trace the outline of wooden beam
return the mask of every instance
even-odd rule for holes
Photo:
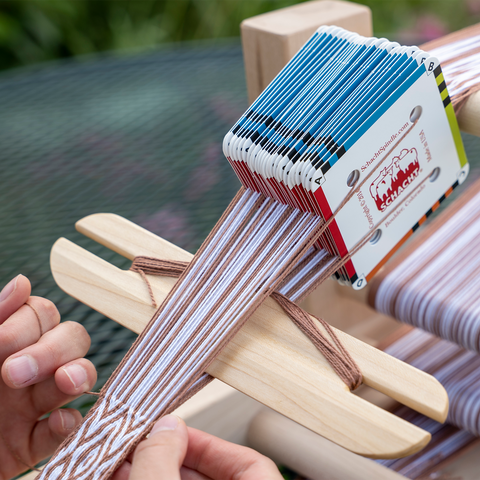
[[[473,93],[475,94],[470,95],[464,106],[462,108],[457,116],[458,121],[460,129],[465,132],[476,136],[480,136],[480,92]]]
[[[368,7],[350,2],[342,1],[321,0],[307,2],[254,17],[244,20],[241,25],[242,42],[249,100],[251,104],[278,73],[315,31],[320,25],[335,25],[365,36],[372,36],[372,27],[371,12]]]
[[[317,435],[287,418],[277,413],[267,409],[262,409],[253,419],[250,425],[248,433],[248,443],[251,447],[281,464],[285,465],[312,480],[342,480],[346,479],[367,480],[401,480],[406,478],[377,463],[354,454]]]

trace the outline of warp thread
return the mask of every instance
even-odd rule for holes
[[[416,328],[406,330],[402,328],[403,335],[385,348],[385,352],[435,377],[446,389],[450,404],[447,420],[445,424],[441,424],[404,406],[395,409],[392,413],[429,432],[432,436],[431,442],[426,447],[416,454],[399,459],[376,460],[408,478],[414,479],[418,478],[425,479],[445,461],[452,461],[475,442],[480,434],[480,404],[479,400],[480,384],[480,355],[469,352],[454,344]]]
[[[480,25],[477,24],[445,36],[427,43],[421,46],[422,50],[428,51],[432,55],[438,58],[440,62],[444,76],[445,81],[454,111],[458,114],[470,96],[480,90],[480,83],[479,79],[480,65],[479,59],[480,51],[479,39],[480,33]]]
[[[329,324],[322,319],[314,317],[326,330],[333,343],[322,333],[309,314],[284,295],[275,291],[270,297],[274,298],[295,324],[310,340],[323,355],[334,370],[350,390],[354,390],[362,384],[362,374],[357,364],[342,344]],[[133,261],[130,270],[141,273],[149,291],[154,307],[156,304],[151,286],[145,274],[160,276],[177,277],[184,271],[188,264],[187,262],[163,260],[152,257],[138,256]]]
[[[249,190],[241,189],[184,273],[169,294],[156,314],[102,390],[102,394],[81,425],[61,446],[38,478],[45,479],[59,479],[69,475],[71,479],[92,478],[107,479],[150,430],[153,420],[167,413],[169,407],[185,397],[196,382],[202,380],[209,365],[255,310],[285,279],[294,266],[300,262],[325,230],[326,223],[310,213],[304,213]],[[375,232],[374,229],[356,244],[348,255],[331,263],[322,274],[324,279],[335,271],[368,241]],[[201,317],[191,315],[201,309]],[[211,300],[202,304],[206,294]],[[110,429],[103,428],[107,421]],[[192,325],[192,318],[199,324]],[[416,188],[429,178],[425,178]]]
[[[254,311],[281,283],[294,265],[300,261],[318,238],[323,222],[317,217],[263,197],[257,193],[241,189],[155,315],[103,389],[99,400],[90,411],[81,425],[58,450],[39,478],[46,479],[108,478],[128,454],[151,428],[153,421],[179,402],[197,382],[210,381],[204,374],[208,366]]]
[[[90,478],[107,479],[150,429],[152,421],[166,413],[170,406],[185,396],[195,383],[203,379],[208,366],[266,297],[272,294],[325,231],[341,209],[373,174],[373,169],[344,199],[326,222],[312,213],[303,212],[246,189],[241,189],[170,293],[158,311],[102,390],[99,400],[90,411],[83,424],[61,445],[38,479],[58,479],[70,475],[70,479]],[[323,281],[340,267],[372,237],[373,231],[365,236],[347,255],[330,263],[317,281]],[[400,141],[412,131],[415,122],[410,127],[379,163],[383,162]],[[102,428],[108,420],[110,429]],[[162,392],[157,396],[152,396],[153,392]]]
[[[471,189],[453,205],[445,214],[448,220],[431,224],[437,228],[420,244],[416,244],[414,250],[405,255],[401,262],[388,272],[378,286],[375,297],[375,308],[404,322],[418,327],[447,340],[454,342],[469,350],[480,352],[480,323],[477,318],[480,307],[480,295],[478,289],[478,281],[480,277],[480,197],[478,193],[478,185],[473,185]]]

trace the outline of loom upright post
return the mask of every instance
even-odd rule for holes
[[[241,25],[242,42],[249,102],[252,103],[315,31],[320,25],[335,25],[368,37],[372,35],[372,28],[371,11],[369,7],[350,2],[333,0],[321,0],[308,2],[264,14],[244,20]]]

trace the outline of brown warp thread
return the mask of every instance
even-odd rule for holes
[[[144,280],[147,286],[152,303],[155,308],[158,308],[150,283],[145,275],[159,275],[178,278],[185,270],[189,262],[163,260],[145,256],[137,256],[134,260],[129,270],[139,273]],[[161,274],[156,272],[161,271]]]
[[[314,217],[307,214],[297,215],[291,207],[278,217],[271,227],[272,231],[259,244],[259,249],[263,251],[266,246],[273,242],[273,253],[262,260],[262,264],[256,266],[257,270],[272,261],[274,255],[279,255],[287,251],[284,240],[289,236],[294,229],[298,229],[302,232],[309,232],[306,240],[302,240],[288,253],[290,266],[297,264],[333,220],[336,214],[354,193],[372,174],[372,170],[357,187],[352,189],[336,211],[331,214],[329,220],[323,223],[314,221]],[[54,456],[42,478],[48,478],[55,468],[55,476],[62,475],[71,463],[75,469],[84,462],[87,456],[94,448],[93,443],[80,457],[72,459],[74,448],[85,440],[87,429],[99,419],[105,421],[106,413],[115,415],[112,421],[117,422],[119,428],[123,428],[127,424],[127,419],[108,396],[104,395],[104,404],[99,404],[90,411],[82,425],[77,430],[82,432],[80,436],[71,436],[62,445]],[[185,327],[187,320],[185,313],[187,306],[202,286],[195,286],[190,290],[185,291],[183,273],[180,280],[169,294],[166,301],[168,308],[161,313],[166,319],[171,312],[176,312],[162,328],[162,335],[149,349],[157,348],[155,354],[159,359],[168,348],[165,335],[174,327],[179,330]],[[267,287],[262,290],[242,316],[241,320],[228,326],[228,330],[215,344],[215,349],[210,356],[202,357],[199,350],[194,357],[187,358],[192,367],[190,381],[205,372],[209,364],[240,328],[242,324],[261,303],[266,297],[270,295],[289,273],[288,269],[283,266],[283,272]],[[219,272],[214,272],[215,265],[211,265],[205,252],[209,252],[216,248],[220,242],[218,238],[212,243],[213,236],[218,231],[228,230],[233,222],[231,213],[238,203],[242,210],[251,194],[242,188],[205,242],[187,269],[192,271],[203,269],[218,283],[219,276],[228,265],[222,267]],[[235,229],[230,234],[230,240],[215,254],[217,258],[221,258],[223,253],[231,247],[234,240],[239,242],[232,253],[234,257],[238,249],[247,243],[250,233],[258,227],[257,223],[262,223],[270,211],[271,205],[275,201],[259,197],[258,205],[249,206],[244,219],[239,222],[235,222]],[[109,392],[127,362],[140,355],[136,349],[145,339],[157,325],[158,321],[151,322],[139,337],[114,374],[107,383],[102,392]],[[111,474],[113,470],[125,457],[129,450],[132,450],[141,439],[140,435],[124,441],[126,449],[121,454],[116,451],[109,454],[109,458],[115,458],[115,463],[103,471],[105,475]],[[337,267],[342,267],[345,262],[369,240],[374,231],[372,231],[353,248],[348,256],[336,260],[327,270]],[[150,408],[156,403],[154,399],[149,400],[148,393],[153,391],[164,380],[160,378],[149,386],[149,391],[145,393],[145,402],[140,402],[143,410]],[[174,367],[178,370],[183,368],[188,360],[183,357],[178,364],[174,364],[186,348],[185,345],[168,364],[164,366],[165,372]],[[288,215],[290,230],[283,232],[283,237],[272,239],[273,232],[277,231],[279,225],[283,225]],[[226,296],[230,295],[234,286],[228,286],[210,310],[209,316],[213,315],[216,304],[222,304]],[[174,307],[171,301],[176,292],[179,287],[184,300],[179,306]],[[148,433],[149,428],[145,426],[145,418],[135,424],[134,428],[139,432]],[[243,279],[246,272],[251,267],[253,260],[251,259],[238,271],[238,277]],[[207,336],[213,327],[207,327],[208,316],[198,326]],[[261,205],[262,214],[246,227],[247,221]],[[190,385],[187,381],[181,388],[176,390],[176,395],[180,397],[186,393]],[[146,375],[140,371],[141,366],[134,370],[140,381],[144,381]],[[127,404],[132,395],[130,389],[128,395],[122,396],[122,402]],[[167,407],[162,407],[164,411],[159,411],[158,415],[166,414]],[[171,392],[175,386],[170,381],[169,386]],[[332,352],[336,349],[327,345],[326,348]],[[415,124],[404,134],[406,135],[411,131]],[[175,325],[181,317],[181,324]],[[207,291],[214,286],[207,286]],[[195,337],[197,344],[200,340]]]
[[[331,338],[333,343],[323,334],[307,312],[283,295],[275,291],[271,296],[275,299],[289,317],[323,355],[337,374],[350,390],[354,390],[362,384],[362,375],[358,366],[342,344],[329,324],[323,320],[316,317]],[[146,276],[147,271],[149,275],[177,277],[186,269],[188,262],[172,261],[157,259],[153,257],[138,256],[134,258],[130,270],[140,273],[148,288],[153,305],[156,306],[151,286]]]
[[[322,320],[318,319],[333,340],[334,345],[322,334],[309,315],[283,295],[280,304],[291,319],[308,337],[324,356],[337,374],[352,391],[362,383],[362,375],[359,368],[344,348],[329,325]],[[180,262],[156,259],[152,257],[138,256],[133,261],[130,270],[140,273],[148,288],[153,305],[157,306],[151,286],[146,276],[146,271],[153,275],[161,275],[173,277],[181,275],[189,264],[185,262]],[[377,227],[387,220],[396,210],[398,206],[386,215],[353,247],[349,253],[342,258],[339,258],[329,266],[317,281],[317,286],[341,267],[372,238]],[[410,196],[420,188],[432,176],[433,170],[410,192]],[[322,227],[322,231],[335,217],[340,208],[339,207]],[[361,187],[372,173],[370,173],[353,191]],[[275,299],[278,301],[281,294],[272,291],[278,295]],[[415,125],[416,121],[407,132],[408,134]],[[345,199],[340,205],[346,204]],[[350,198],[351,192],[346,197]],[[162,272],[165,266],[165,273]]]
[[[250,192],[241,191],[202,246],[187,270],[196,275],[198,270],[214,283],[204,286],[200,283],[185,288],[185,272],[169,294],[159,317],[149,324],[138,338],[130,351],[102,390],[103,399],[92,408],[80,428],[59,449],[42,474],[41,478],[61,478],[68,469],[87,468],[89,473],[94,471],[96,462],[107,448],[113,450],[108,454],[109,464],[100,465],[102,478],[107,478],[149,429],[148,421],[165,414],[168,407],[166,400],[159,406],[158,395],[152,395],[165,383],[167,388],[158,394],[164,399],[173,391],[176,398],[182,396],[207,369],[209,364],[250,315],[287,275],[289,270],[285,265],[274,279],[259,279],[259,290],[239,319],[226,323],[222,334],[218,338],[211,337],[215,347],[208,356],[200,349],[202,340],[198,332],[209,338],[212,328],[207,315],[198,321],[197,330],[190,335],[196,349],[190,357],[182,354],[187,347],[183,346],[161,367],[164,372],[181,372],[189,365],[189,378],[178,387],[174,379],[167,380],[161,375],[150,380],[148,386],[139,394],[138,389],[130,388],[113,396],[118,380],[125,381],[125,364],[153,354],[156,362],[171,349],[167,338],[173,332],[183,332],[189,319],[185,312],[190,306],[191,299],[202,289],[212,289],[219,282],[224,270],[234,263],[232,259],[244,245],[258,246],[265,254],[260,264],[254,255],[249,254],[236,274],[245,285],[250,277],[256,281],[257,271],[272,265],[280,258],[286,264],[285,254],[288,258],[288,265],[295,265],[306,254],[317,237],[320,222],[312,215],[301,213],[291,208],[281,209],[273,202]],[[97,423],[115,425],[117,432],[129,428],[132,435],[122,440],[124,449],[114,446],[114,435],[108,436],[108,445],[101,451],[95,448],[104,442],[105,434],[99,433],[92,441],[88,429]],[[138,361],[137,365],[127,371],[131,381],[133,376],[140,385],[148,376]],[[269,220],[272,210],[285,212],[271,220],[268,236],[259,233],[261,225]],[[77,446],[89,440],[89,447],[78,456],[73,455]],[[223,297],[228,296],[236,287],[233,281],[221,290]],[[219,297],[206,314],[213,315],[217,304],[223,305],[224,299]],[[232,256],[225,265],[218,262],[225,253],[231,251]],[[145,340],[158,326],[163,323],[154,339]],[[171,302],[178,290],[181,294],[182,302]],[[129,400],[136,394],[134,412],[129,406]],[[87,477],[83,470],[68,478]],[[135,415],[135,420],[125,414],[125,406]],[[280,236],[275,234],[284,224],[288,226]],[[155,415],[147,416],[143,412],[156,408]],[[252,234],[262,237],[251,243]],[[234,213],[236,209],[241,215],[238,222]],[[225,235],[218,232],[228,232],[227,241],[224,241]],[[244,273],[255,266],[256,271]],[[295,234],[294,245],[290,244]],[[210,254],[214,250],[213,262]],[[139,350],[145,344],[147,349]],[[265,269],[263,276],[268,275]]]
[[[314,335],[315,341],[311,339],[315,346],[322,345],[321,352],[326,351],[330,352],[326,357],[332,367],[350,389],[355,389],[362,381],[362,376],[358,366],[352,367],[359,372],[345,375],[345,366],[354,364],[353,359],[344,357],[343,350],[337,351],[316,326],[312,329],[308,322],[302,321],[305,317],[301,315],[292,319],[297,325],[301,324],[303,333]],[[178,262],[166,260],[160,260],[153,257],[137,256],[129,269],[141,275],[148,289],[153,306],[157,309],[157,303],[155,299],[151,285],[146,276],[147,274],[177,277],[181,275],[188,266],[188,262]],[[331,214],[329,219],[325,221],[320,230],[319,235],[323,234],[334,220],[343,207],[362,187],[377,170],[373,169],[361,182],[357,182],[336,209]],[[358,250],[370,239],[374,232],[372,231],[355,246],[349,254],[333,263],[321,277],[317,284],[320,283],[344,265],[351,257]],[[397,146],[412,130],[416,125],[418,120],[415,120],[405,133],[401,137],[386,153],[378,163],[377,168],[383,163]],[[332,364],[328,358],[334,355],[335,359]],[[339,340],[335,337],[334,344],[338,346]],[[391,213],[386,216],[384,220],[397,209],[392,209]],[[329,335],[334,335],[332,330]],[[294,308],[289,310],[293,312]],[[160,269],[161,273],[157,273]]]
[[[43,336],[44,332],[42,326],[42,325],[38,311],[29,303],[27,302],[26,301],[24,305],[29,306],[31,310],[32,309],[37,319],[40,331],[40,337]]]

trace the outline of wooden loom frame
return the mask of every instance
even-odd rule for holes
[[[350,453],[269,409],[241,393],[217,380],[176,411],[190,425],[231,441],[253,446],[274,459],[291,467],[312,479],[353,478],[362,479],[398,479],[403,477],[369,460]],[[371,14],[367,7],[347,2],[335,1],[314,1],[256,17],[242,22],[242,32],[249,97],[253,100],[320,24],[335,24],[367,36],[372,35]],[[397,329],[399,325],[390,318],[377,313],[367,306],[366,299],[367,291],[356,292],[329,280],[304,302],[303,306],[308,310],[324,318],[332,324],[371,344],[377,345],[383,338]],[[459,121],[462,129],[470,133],[479,132],[480,96],[472,96],[465,106]],[[476,449],[468,456],[473,458],[478,454]],[[36,472],[23,478],[35,478]],[[456,474],[464,472],[452,470]]]
[[[372,36],[371,12],[368,7],[349,2],[324,0],[308,2],[249,19],[242,22],[242,35],[249,99],[251,103],[274,77],[283,66],[318,27],[323,24],[339,26],[366,36]],[[261,412],[251,426],[250,444],[277,461],[282,461],[312,479],[348,478],[364,478],[364,460],[342,450],[338,464],[329,456],[335,452],[327,450],[326,454],[309,448],[314,440],[310,432],[300,427],[289,426],[295,433],[291,442],[287,439],[278,440],[280,432],[287,421],[274,413]],[[379,345],[385,339],[403,328],[395,320],[372,309],[368,304],[369,287],[358,291],[342,286],[333,280],[328,280],[306,299],[302,306],[308,311],[323,318],[332,325],[372,345]],[[456,456],[440,473],[458,476],[465,480],[478,478],[480,445],[479,442]],[[461,130],[480,137],[480,92],[470,96],[457,118]],[[365,392],[365,398],[380,404],[385,401],[374,392]],[[352,464],[356,467],[352,477],[350,468]],[[386,471],[381,478],[390,478]],[[403,476],[395,474],[397,479]]]

